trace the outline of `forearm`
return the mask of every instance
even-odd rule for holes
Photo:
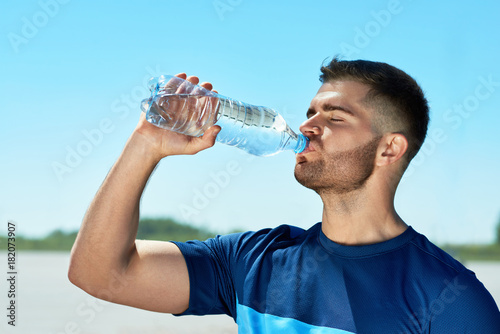
[[[105,285],[112,272],[122,272],[127,266],[131,255],[134,251],[139,217],[139,205],[141,196],[148,179],[161,158],[154,155],[149,148],[149,143],[138,133],[134,132],[128,141],[122,153],[108,174],[88,209],[72,250],[70,270],[70,278],[77,279],[84,279],[91,282],[100,282]],[[83,274],[86,278],[80,278]]]

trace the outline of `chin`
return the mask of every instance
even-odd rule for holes
[[[320,179],[318,174],[311,173],[310,171],[304,170],[305,169],[303,165],[299,164],[297,164],[294,171],[294,176],[297,181],[298,182],[305,187],[314,190],[319,187],[318,186],[317,184]]]

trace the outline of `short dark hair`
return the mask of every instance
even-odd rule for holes
[[[425,139],[429,121],[429,110],[428,103],[421,88],[413,78],[401,70],[386,63],[361,60],[345,61],[336,57],[327,65],[321,67],[320,81],[324,83],[343,79],[356,81],[367,85],[371,88],[366,97],[365,102],[374,108],[378,113],[377,123],[387,130],[401,133],[407,138],[409,145],[407,152],[407,164],[417,154]]]

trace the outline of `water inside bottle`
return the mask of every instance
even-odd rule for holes
[[[275,154],[286,148],[287,141],[292,140],[295,134],[289,129],[283,117],[270,108],[245,104],[241,102],[228,99],[221,99],[216,124],[221,126],[222,130],[218,135],[218,141],[230,145],[239,147],[253,154],[261,156],[267,156]]]
[[[209,96],[186,94],[158,94],[154,98],[143,101],[142,109],[147,112],[147,120],[153,124],[166,129],[193,136],[200,136],[211,126],[215,124],[221,126],[221,130],[217,137],[217,141],[240,148],[252,154],[263,156],[269,156],[287,149],[296,149],[301,144],[305,144],[305,138],[300,138],[289,128],[282,116],[270,108],[250,105],[218,95],[214,96]]]

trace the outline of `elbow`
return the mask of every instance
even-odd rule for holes
[[[70,282],[74,285],[85,290],[84,287],[84,282],[88,280],[87,279],[85,272],[86,271],[81,268],[83,266],[82,261],[78,260],[78,258],[74,256],[72,252],[70,259],[70,261],[67,275]]]
[[[73,245],[71,250],[68,269],[67,276],[69,281],[74,285],[86,291],[84,287],[85,282],[88,281],[88,277],[87,272],[89,262],[87,261],[88,257],[85,252],[80,245],[77,238]]]
[[[97,278],[101,275],[96,271],[97,268],[93,267],[89,261],[88,256],[75,251],[74,247],[71,253],[67,275],[68,278],[71,283],[76,286],[88,293],[92,295],[92,291],[100,284]]]
[[[97,263],[91,260],[84,254],[82,255],[72,252],[70,259],[67,275],[70,282],[87,293],[97,298],[112,302],[115,302],[117,295],[115,292],[121,288],[124,279],[122,275],[118,274],[120,271],[115,268],[103,265],[101,262]]]
[[[84,243],[79,242],[78,237],[71,250],[67,276],[70,282],[74,285],[91,294],[91,290],[99,283],[97,279],[101,276],[98,272],[99,266],[96,266],[96,259],[92,259],[92,253],[90,253]]]
[[[81,289],[87,293],[95,297],[99,297],[96,292],[101,290],[102,282],[98,279],[99,275],[93,268],[89,268],[85,263],[75,259],[71,257],[70,262],[67,274],[68,279],[72,284]]]
[[[69,281],[74,285],[95,297],[109,301],[113,301],[117,296],[114,292],[123,285],[123,282],[127,283],[128,279],[125,274],[127,265],[127,258],[118,256],[109,251],[103,250],[96,252],[94,247],[90,247],[77,241],[72,248],[67,274]],[[96,254],[107,254],[107,256],[96,256]]]

